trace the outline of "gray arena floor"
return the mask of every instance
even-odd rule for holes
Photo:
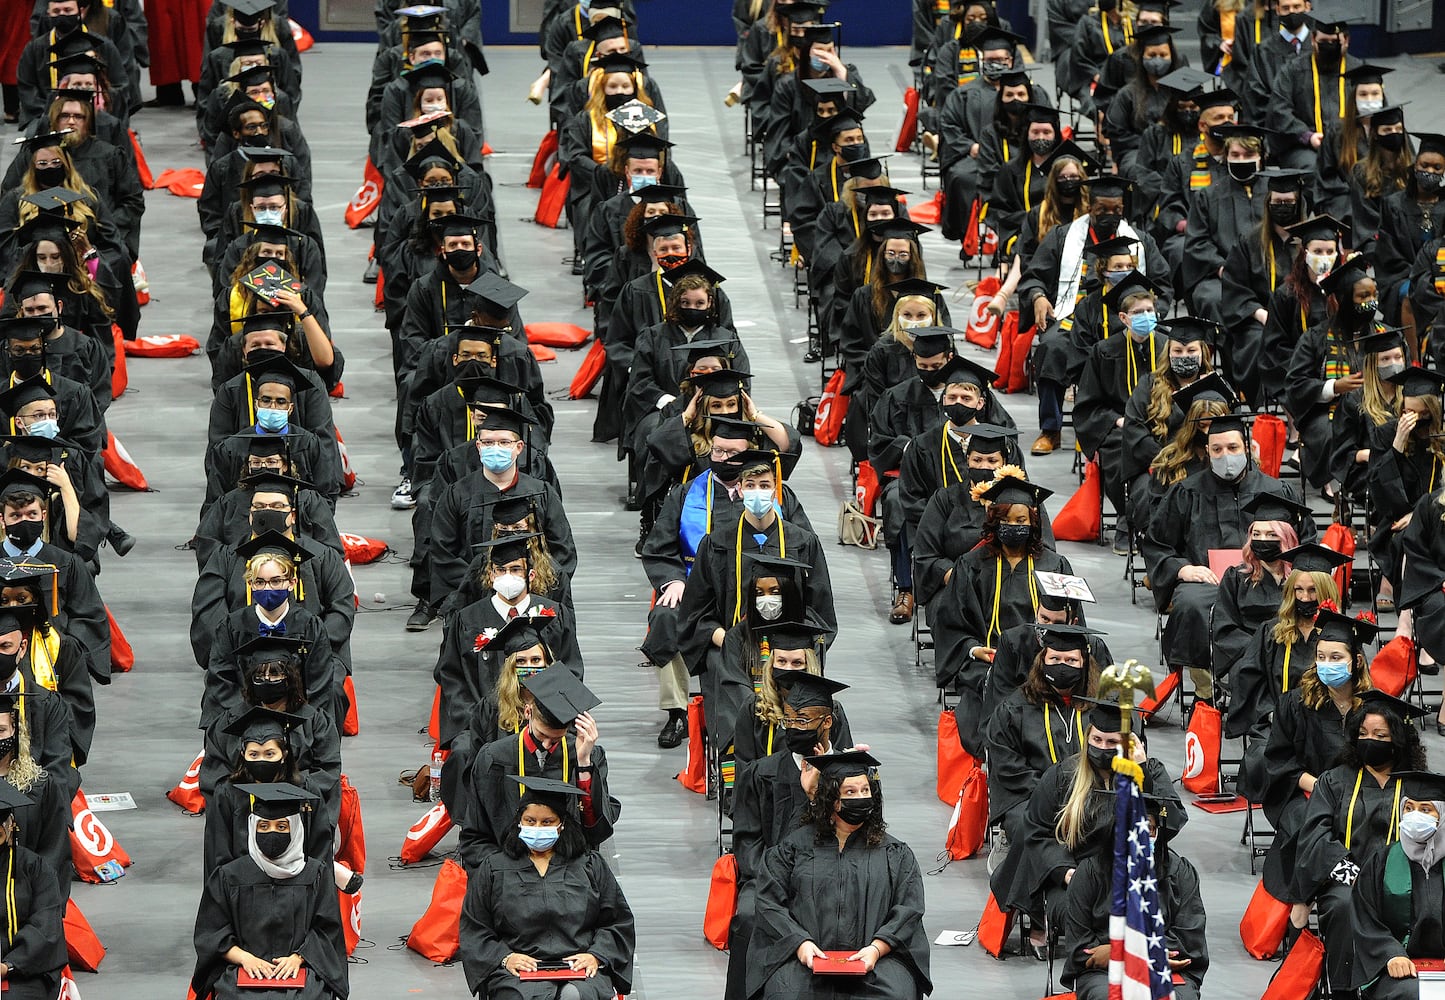
[[[116,886],[75,886],[74,897],[110,950],[99,975],[79,977],[87,999],[138,1000],[183,996],[194,958],[190,935],[200,886],[201,819],[185,817],[163,797],[197,752],[200,681],[186,639],[195,569],[193,553],[177,549],[191,536],[201,495],[209,372],[202,356],[184,361],[131,361],[131,392],[111,409],[111,425],[144,470],[155,493],[114,495],[114,517],[140,539],[127,560],[109,557],[99,587],[136,648],[137,668],[98,693],[99,729],[83,783],[88,792],[131,792],[139,809],[103,816],[136,863]],[[637,520],[620,509],[623,474],[608,448],[589,443],[593,403],[561,399],[553,448],[582,562],[574,587],[589,683],[605,700],[596,713],[624,814],[608,852],[637,916],[639,944],[633,998],[719,997],[726,960],[701,938],[702,915],[715,848],[716,808],[671,780],[684,763],[684,751],[658,751],[654,674],[636,666],[648,600],[645,578],[632,556]],[[355,571],[363,603],[353,642],[363,732],[344,743],[345,770],[360,792],[370,855],[363,904],[364,962],[351,965],[353,997],[466,996],[461,968],[440,968],[395,945],[426,907],[436,868],[390,869],[405,831],[423,810],[397,782],[398,771],[422,764],[439,625],[419,636],[403,632],[408,574],[402,562],[388,561]],[[333,44],[305,54],[305,100],[300,118],[314,153],[316,205],[326,230],[332,333],[347,355],[346,396],[334,409],[362,483],[337,511],[341,529],[387,540],[403,555],[410,549],[409,517],[386,503],[397,481],[389,341],[361,275],[370,233],[345,229],[341,212],[360,182],[366,144],[361,103],[371,64],[371,46]],[[804,322],[782,269],[769,259],[778,231],[761,227],[760,195],[749,191],[741,109],[724,109],[720,99],[734,80],[731,49],[664,49],[648,54],[672,110],[672,140],[707,232],[708,262],[728,277],[727,290],[754,363],[756,398],[767,413],[785,418],[798,398],[817,393],[817,369],[802,366]],[[853,685],[843,696],[856,735],[883,759],[891,831],[910,843],[927,869],[942,846],[949,810],[933,795],[936,697],[929,671],[915,669],[907,628],[886,624],[889,584],[885,554],[831,546],[827,549],[842,627],[829,672]],[[535,47],[489,50],[492,73],[482,84],[505,261],[513,279],[533,292],[521,305],[526,319],[590,322],[562,258],[571,254],[571,235],[531,224],[536,195],[523,182],[547,120],[521,97],[538,67]],[[1241,815],[1214,817],[1197,812],[1176,845],[1203,873],[1212,962],[1205,989],[1214,997],[1258,997],[1275,965],[1251,961],[1239,943],[1237,923],[1255,883],[1240,839]],[[204,339],[212,311],[193,201],[150,192],[141,251],[155,298],[143,313],[143,334],[186,333]],[[1158,663],[1152,611],[1131,605],[1120,559],[1102,547],[1063,543],[1062,549],[1100,597],[1090,622],[1107,630],[1115,655]],[[992,960],[975,945],[933,949],[934,996],[1034,998],[1044,993],[1044,967],[1032,959]],[[928,936],[974,927],[986,896],[985,862],[978,857],[926,878]],[[846,452],[817,450],[811,443],[791,482],[825,537],[849,488]],[[875,150],[889,144],[900,116],[905,49],[854,49],[849,54],[880,98],[868,126]],[[153,169],[201,165],[190,111],[146,111],[135,119]],[[1402,69],[1388,80],[1391,100],[1408,102],[1410,124],[1445,131],[1434,64],[1390,59]],[[1067,451],[1029,462],[1034,478],[1067,496],[1075,486]],[[953,247],[928,237],[930,276],[960,290],[965,278]],[[1150,730],[1153,749],[1179,775],[1185,741],[1177,724]],[[550,391],[564,391],[582,356],[566,352],[543,371]],[[1037,429],[1033,396],[1006,398],[1027,446]],[[894,184],[919,192],[916,159],[895,160]],[[1425,741],[1443,767],[1445,748],[1431,730]]]

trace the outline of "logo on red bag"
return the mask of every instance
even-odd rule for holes
[[[1196,733],[1191,730],[1186,733],[1186,764],[1182,778],[1188,779],[1196,777],[1203,773],[1206,763],[1204,750],[1200,739]]]
[[[355,194],[349,206],[354,210],[359,211],[372,207],[378,202],[381,196],[381,189],[375,180],[367,178]]]
[[[73,826],[75,834],[83,847],[90,853],[98,857],[103,857],[110,853],[114,845],[114,839],[104,824],[103,825],[88,807],[75,814]]]
[[[441,823],[449,817],[445,803],[438,802],[405,834],[408,840],[418,841],[423,839]]]

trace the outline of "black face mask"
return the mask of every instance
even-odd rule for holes
[[[1057,140],[1052,138],[1046,139],[1029,139],[1029,146],[1032,154],[1039,157],[1043,157],[1047,156],[1054,151],[1058,144]]]
[[[1377,768],[1391,762],[1394,756],[1393,742],[1371,738],[1360,738],[1357,742],[1357,751],[1361,760],[1365,765]]]
[[[284,679],[270,679],[252,678],[251,683],[251,689],[253,704],[271,704],[279,701],[286,696],[288,684]]]
[[[1062,691],[1071,691],[1077,688],[1082,681],[1084,672],[1082,668],[1076,667],[1061,663],[1051,663],[1044,661],[1042,668],[1044,678],[1056,689]]]
[[[1295,611],[1298,617],[1312,620],[1316,615],[1319,609],[1319,600],[1296,600],[1295,602]]]
[[[0,740],[0,760],[15,755],[18,749],[18,736],[14,734]]]
[[[891,275],[899,276],[908,274],[912,266],[912,261],[899,259],[885,258],[884,263],[885,270]]]
[[[453,380],[461,380],[484,377],[491,374],[491,370],[480,360],[468,359],[453,366]]]
[[[930,389],[936,389],[942,384],[946,376],[942,370],[929,371],[917,370],[917,376],[924,385]]]
[[[270,510],[258,510],[250,512],[250,521],[253,533],[259,536],[268,531],[273,531],[284,534],[287,528],[286,521],[289,512]]]
[[[1098,771],[1107,773],[1112,770],[1112,761],[1117,755],[1117,751],[1113,748],[1102,748],[1089,745],[1086,750],[1087,757],[1092,766]]]
[[[43,167],[33,167],[32,171],[38,184],[42,189],[61,186],[65,179],[66,172],[63,165]]]
[[[869,143],[866,141],[858,144],[840,147],[838,156],[847,163],[852,163],[871,157]]]
[[[270,145],[270,138],[268,134],[247,134],[242,136],[239,141],[240,145],[250,148],[262,148]]]
[[[714,476],[720,480],[730,483],[737,479],[741,471],[741,467],[733,460],[710,460],[709,466]]]
[[[813,754],[815,746],[821,743],[821,738],[817,729],[802,729],[784,728],[785,741],[789,751],[795,754],[807,756]]]
[[[683,307],[679,306],[677,310],[680,325],[691,328],[704,326],[708,322],[709,310],[705,308]]]
[[[838,816],[844,823],[855,826],[860,826],[873,815],[874,808],[873,798],[868,798],[841,799],[838,808]]]
[[[1198,131],[1198,125],[1201,113],[1197,110],[1190,111],[1184,110],[1177,110],[1172,116],[1179,132],[1185,134],[1192,134]]]
[[[1424,171],[1416,170],[1415,179],[1417,190],[1426,194],[1438,193],[1445,184],[1445,175]],[[1403,135],[1398,133],[1393,135],[1384,135],[1377,137],[1377,141],[1383,145],[1384,140],[1389,139],[1402,140],[1396,145],[1397,149],[1403,146]]]
[[[1092,227],[1101,238],[1110,238],[1115,235],[1122,219],[1122,214],[1108,213],[1092,216]]]
[[[255,781],[263,783],[275,782],[280,779],[285,767],[285,761],[252,760],[246,762],[246,768]]]
[[[10,357],[11,369],[22,378],[28,379],[40,373],[44,365],[44,355],[38,356]]]
[[[1298,205],[1294,203],[1270,203],[1268,207],[1268,212],[1272,221],[1279,225],[1284,226],[1292,224],[1298,220]]]
[[[58,35],[66,35],[76,30],[80,24],[80,16],[76,14],[59,14],[50,18],[51,24]]]
[[[43,521],[37,520],[24,520],[6,526],[5,530],[7,539],[19,549],[28,550],[41,536],[43,529]]]
[[[1250,160],[1243,161],[1231,161],[1227,163],[1227,170],[1231,178],[1242,184],[1252,182],[1258,169],[1258,161]]]
[[[267,858],[273,860],[282,856],[289,847],[291,839],[291,833],[273,832],[255,834],[255,838],[258,851]]]
[[[479,253],[474,249],[457,249],[446,252],[444,256],[447,264],[453,271],[461,273],[469,271],[476,266],[479,259]]]
[[[945,404],[943,411],[948,420],[955,426],[960,427],[979,417],[982,411],[982,407],[974,407],[963,403]]]
[[[1307,15],[1303,12],[1295,12],[1279,16],[1282,28],[1295,35],[1304,24]]]
[[[1320,41],[1317,46],[1317,52],[1318,58],[1322,61],[1331,63],[1338,62],[1342,51],[1341,43],[1337,41]]]
[[[1282,551],[1280,541],[1271,539],[1257,539],[1249,541],[1250,547],[1254,555],[1261,561],[1266,563],[1273,562],[1279,559]]]
[[[1028,545],[1032,535],[1032,525],[1002,524],[996,527],[994,533],[999,544],[1012,549],[1021,549]]]
[[[0,653],[0,679],[7,681],[14,675],[19,665],[21,658],[21,654],[17,653]]]
[[[607,110],[614,110],[635,99],[635,95],[626,93],[604,94],[604,104]]]
[[[284,356],[284,351],[259,347],[251,350],[244,356],[244,366],[251,367],[272,360],[278,359]]]
[[[1055,183],[1057,190],[1061,197],[1071,200],[1076,197],[1082,186],[1082,178],[1072,177],[1067,178],[1057,178]]]
[[[986,469],[967,469],[967,475],[971,484],[991,482],[994,477],[994,470]]]
[[[1004,113],[1011,118],[1018,117],[1022,112],[1024,102],[1013,100],[1001,102]]]

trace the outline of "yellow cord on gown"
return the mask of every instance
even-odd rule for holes
[[[1349,805],[1346,831],[1344,845],[1347,850],[1351,849],[1355,806],[1359,796],[1365,769],[1361,768],[1358,773]],[[1395,791],[1390,824],[1387,830],[1386,843],[1391,843],[1398,839],[1398,826],[1400,815],[1400,802],[1402,790],[1402,782],[1398,777],[1395,781]]]
[[[1000,555],[996,560],[995,584],[991,619],[985,639],[985,645],[992,647],[993,636],[1002,634],[999,622],[1003,568],[1003,559]],[[1030,596],[1035,613],[1039,604],[1033,557],[1029,555],[1027,563]]]
[[[567,744],[565,736],[561,741],[562,751],[562,782],[568,782],[569,761]],[[525,741],[525,736],[518,738],[518,777],[525,777],[525,755],[523,745]],[[520,784],[520,794],[526,794],[525,784]]]
[[[740,515],[736,532],[735,549],[735,608],[732,624],[737,625],[742,620],[742,543],[745,515]],[[787,558],[784,523],[780,515],[777,519],[779,542],[779,557]],[[776,481],[781,482],[780,474]]]
[[[942,429],[940,448],[940,464],[942,476],[942,486],[946,488],[949,484],[947,476],[949,466],[952,466],[957,483],[963,483],[966,477],[962,475],[953,457],[951,450],[948,446],[950,435],[945,421],[945,425]]]

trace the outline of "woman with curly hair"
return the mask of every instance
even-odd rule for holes
[[[32,851],[46,861],[58,880],[58,890],[64,897],[69,897],[72,867],[67,831],[71,823],[68,804],[72,796],[66,785],[37,761],[34,754],[34,736],[23,697],[0,696],[0,775],[29,800],[26,804],[16,807],[13,814],[20,831],[10,840]]]
[[[803,817],[803,825],[770,851],[757,891],[756,915],[746,979],[746,995],[771,1000],[820,1000],[833,995],[828,978],[815,975],[819,964],[842,959],[862,966],[860,988],[872,995],[916,999],[931,992],[928,939],[923,926],[924,892],[920,871],[911,848],[887,833],[876,759],[864,750],[807,758],[817,784]]]
[[[27,685],[34,684],[59,694],[70,714],[71,754],[77,767],[85,765],[92,743],[96,720],[93,685],[84,650],[80,643],[52,622],[56,609],[52,601],[56,572],[51,566],[18,564],[5,560],[0,562],[0,615],[8,610],[22,617],[21,625],[26,637],[25,650],[20,654],[21,672]]]

